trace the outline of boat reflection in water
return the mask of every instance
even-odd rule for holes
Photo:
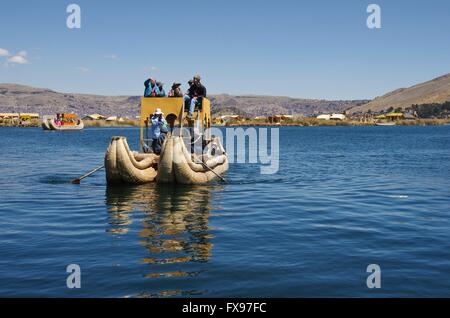
[[[108,232],[113,235],[132,235],[131,231],[136,230],[139,237],[135,239],[146,249],[145,256],[139,260],[141,263],[148,264],[151,271],[145,274],[146,278],[194,277],[199,274],[198,266],[187,266],[191,264],[207,262],[212,253],[213,244],[211,243],[212,237],[208,223],[211,209],[211,199],[212,193],[216,194],[222,190],[222,185],[194,186],[146,184],[141,186],[113,187],[107,187],[106,194],[106,203],[108,208],[110,228]],[[176,290],[174,291],[165,291],[149,296],[171,296],[187,293]]]

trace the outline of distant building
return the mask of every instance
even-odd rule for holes
[[[404,119],[404,114],[402,113],[396,112],[392,112],[387,114],[384,116],[388,119],[393,120],[397,120]]]
[[[37,113],[20,113],[20,115],[19,116],[21,121],[28,121],[34,119],[39,119],[40,115]]]
[[[21,116],[28,116],[34,119],[39,119],[40,117],[41,116],[37,113],[20,113]]]
[[[413,115],[415,114],[406,113],[408,114],[404,114],[404,119],[409,120],[415,120],[416,118],[417,117]]]
[[[230,120],[228,119],[239,120],[240,118],[240,116],[238,115],[222,115],[220,118],[223,120]]]
[[[19,119],[19,113],[0,113],[0,119]]]
[[[345,120],[346,118],[347,117],[343,114],[333,114],[330,116],[330,120]]]
[[[220,117],[216,117],[214,118],[213,118],[212,122],[214,125],[218,125],[223,124],[223,122],[221,118]]]
[[[87,115],[81,119],[85,120],[104,120],[107,118],[99,114],[92,114],[91,115]]]
[[[271,123],[280,123],[287,120],[291,120],[293,119],[293,115],[273,115],[268,117],[268,122]]]
[[[114,121],[123,122],[124,120],[124,118],[122,117],[115,116],[111,116],[107,118],[106,117],[106,121]]]
[[[231,122],[240,121],[242,119],[241,116],[237,115],[224,115],[220,117],[223,122]]]
[[[315,118],[322,120],[330,120],[331,116],[332,115],[326,114],[323,114],[319,115]]]

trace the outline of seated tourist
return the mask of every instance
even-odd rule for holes
[[[169,92],[168,97],[183,97],[183,94],[181,88],[181,83],[175,82],[174,82],[170,91]]]
[[[144,97],[159,97],[160,93],[161,95],[160,89],[157,84],[156,80],[153,78],[148,78],[144,83],[145,88],[144,93]]]
[[[164,84],[161,82],[156,82],[156,86],[158,87],[159,91],[158,95],[157,93],[156,96],[157,97],[165,97],[166,95],[165,91],[163,87]]]
[[[206,95],[206,89],[201,83],[201,79],[200,75],[195,75],[193,79],[193,81],[192,85],[189,89],[189,93],[186,97],[185,95],[185,100],[189,105],[189,109],[187,118],[189,119],[191,118],[197,104],[200,103],[202,98],[207,96]]]

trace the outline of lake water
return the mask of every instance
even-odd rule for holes
[[[69,184],[70,180],[100,165],[111,136],[126,135],[131,147],[137,150],[138,130],[133,128],[89,129],[79,132],[45,132],[39,129],[0,128],[0,296],[87,297],[227,297],[256,296],[279,297],[340,296],[361,297],[399,296],[450,296],[450,126],[434,127],[280,127],[280,169],[276,175],[261,175],[256,164],[232,164],[226,176],[228,184],[215,183],[209,186],[160,186],[153,184],[131,187],[107,187],[103,170],[77,185]],[[67,289],[66,266],[77,263],[81,269],[81,289]],[[366,285],[368,264],[378,264],[381,269],[381,289],[369,289]]]

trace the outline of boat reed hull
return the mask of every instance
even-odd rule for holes
[[[55,123],[54,119],[48,119],[50,120],[43,121],[42,126],[44,130],[50,130],[65,131],[80,130],[84,129],[84,124],[82,120],[80,119],[78,124],[76,125],[64,125],[60,126]]]
[[[208,146],[209,148],[214,147],[216,152],[214,156],[206,156],[206,160],[196,156],[193,157],[186,147],[182,138],[183,137],[173,137],[173,166],[174,178],[177,183],[184,184],[204,184],[212,181],[216,179],[227,171],[229,167],[227,156],[218,138],[214,138]]]
[[[44,130],[51,130],[51,128],[49,124],[49,120],[44,120],[41,125]]]
[[[105,163],[106,177],[108,184],[117,184],[121,183],[130,184],[138,184],[157,181],[159,183],[202,184],[207,183],[218,178],[228,170],[229,166],[227,157],[219,138],[215,138],[207,145],[205,155],[193,157],[184,144],[182,137],[175,137],[168,135],[163,145],[160,156],[153,154],[139,154],[130,150],[125,137],[113,136],[105,156]]]
[[[131,151],[125,137],[115,136],[117,137],[113,137],[107,150],[105,156],[105,167],[107,183],[112,184],[118,184],[122,183],[129,184],[140,184],[155,181],[157,174],[156,168],[159,160],[159,156],[152,154],[140,154]]]
[[[176,182],[174,169],[173,168],[173,151],[174,139],[169,136],[164,142],[161,151],[158,167],[158,174],[156,180],[160,183],[172,183]]]
[[[396,126],[396,123],[394,122],[378,122],[374,124],[377,126]]]

